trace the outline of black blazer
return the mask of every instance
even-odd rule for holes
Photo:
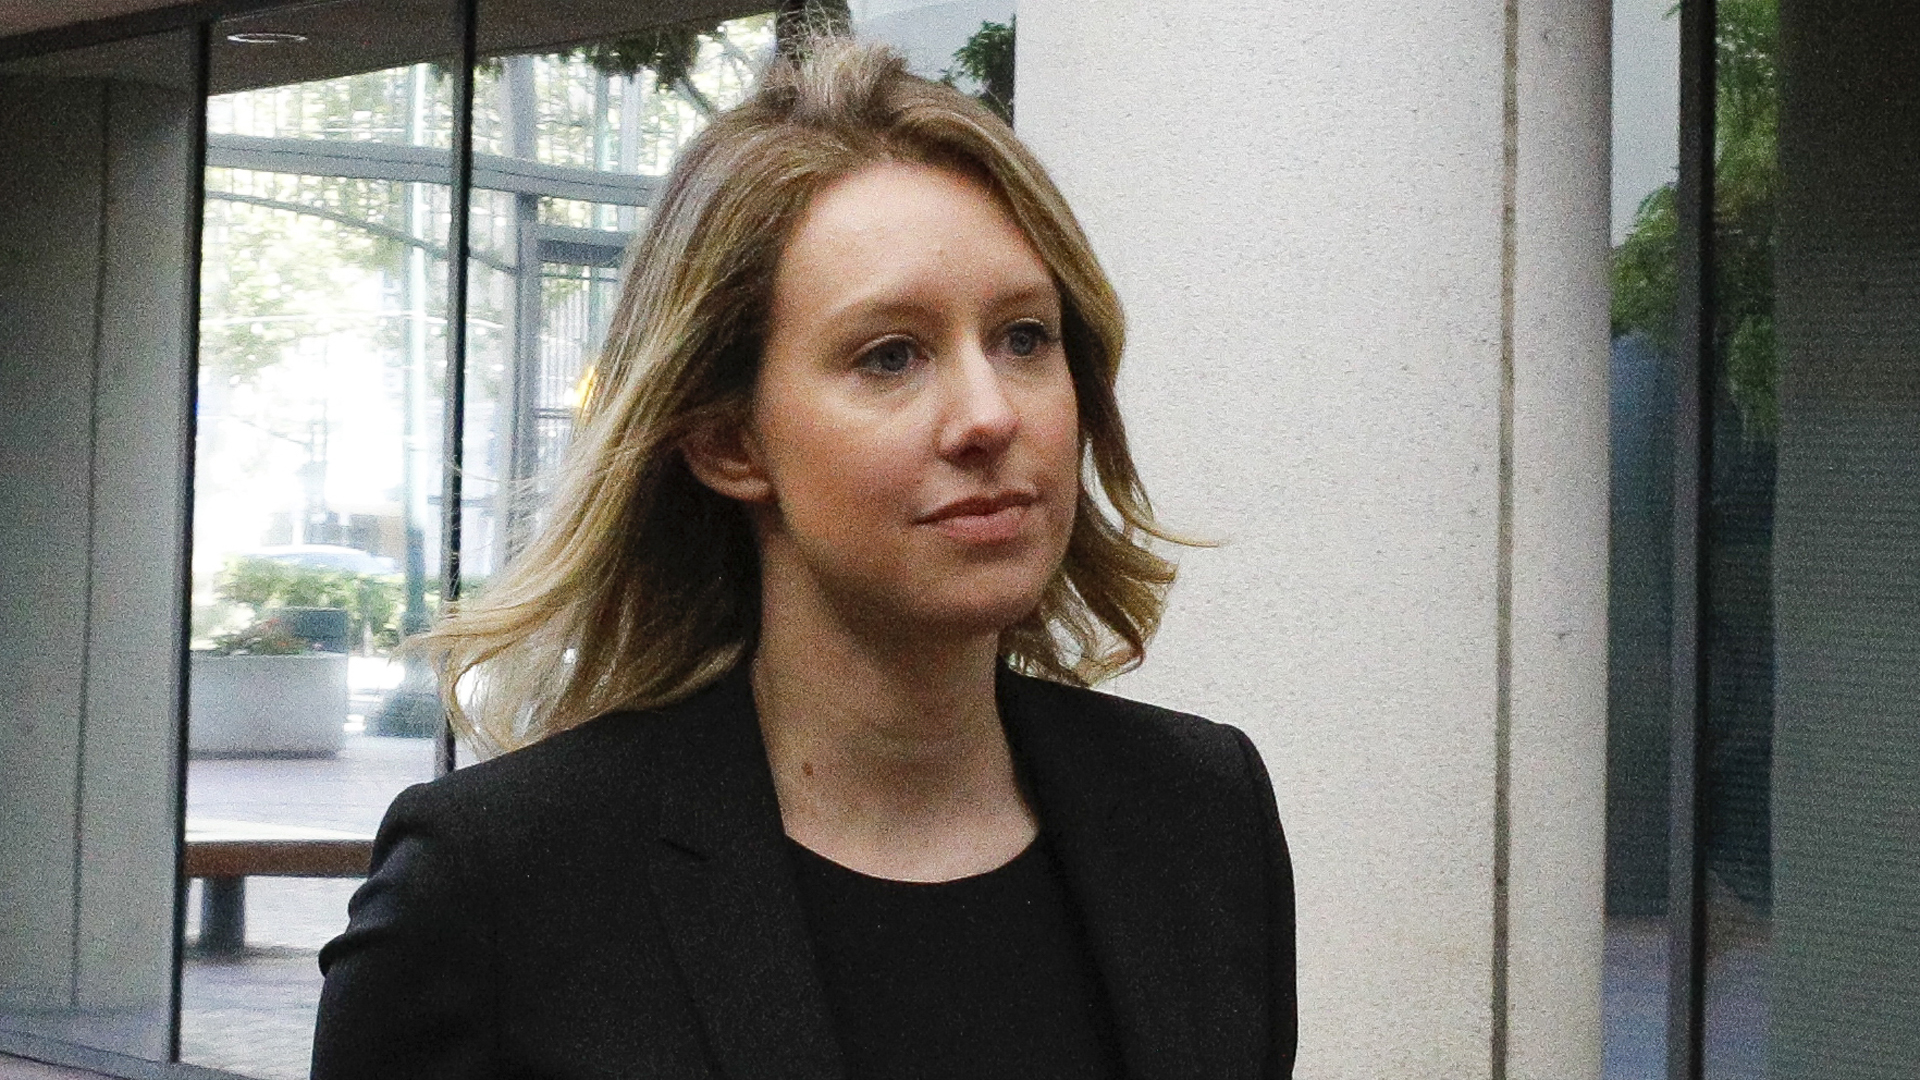
[[[830,1080],[844,1075],[792,872],[744,664],[710,689],[661,710],[610,714],[516,752],[404,791],[378,831],[371,876],[350,903],[350,926],[319,955],[325,980],[315,1041],[313,1080],[620,1077]],[[1253,745],[1236,729],[1119,698],[1002,672],[997,683],[1001,715],[1020,770],[1083,918],[1132,1077],[1225,1080],[1290,1077],[1296,1042],[1293,897],[1290,864],[1267,774]]]

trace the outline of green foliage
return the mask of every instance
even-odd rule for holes
[[[359,274],[382,273],[395,278],[403,271],[406,247],[393,239],[332,219],[213,196],[207,200],[206,291],[203,311],[218,316],[202,319],[201,360],[207,370],[245,382],[253,381],[300,339],[366,319],[338,310],[342,288]],[[299,176],[210,170],[208,190],[318,209],[340,217],[404,231],[406,185],[342,177]],[[403,328],[398,320],[386,320],[375,327],[372,336],[377,343],[397,349]]]
[[[376,575],[310,566],[268,558],[243,556],[230,559],[216,584],[216,594],[227,601],[248,605],[259,617],[276,608],[293,607],[337,608],[349,612],[349,641],[358,642],[370,635],[376,648],[390,649],[398,645],[401,635],[399,616],[403,603],[403,579],[397,575]],[[272,617],[262,617],[255,627],[273,623]]]
[[[1773,321],[1773,272],[1778,166],[1778,0],[1720,0],[1717,43],[1714,274],[1715,348],[1732,398],[1739,409],[1748,435],[1770,439],[1777,427],[1777,359]]]
[[[1676,242],[1677,223],[1674,186],[1667,183],[1643,199],[1636,214],[1634,227],[1613,255],[1611,331],[1615,338],[1638,332],[1662,352],[1670,354],[1674,348],[1677,293]]]
[[[657,84],[663,87],[673,86],[690,77],[694,69],[704,40],[720,32],[721,20],[704,20],[655,27],[618,39],[588,45],[575,52],[599,73],[611,77],[630,77],[643,70],[652,70]]]
[[[1741,410],[1744,432],[1753,437],[1772,438],[1778,427],[1778,357],[1773,320],[1770,314],[1751,316],[1738,322],[1725,348],[1724,362],[1729,393]]]
[[[204,369],[240,382],[251,382],[299,339],[366,322],[368,315],[340,311],[341,288],[371,272],[397,275],[404,265],[406,246],[392,237],[410,233],[410,185],[388,181],[214,168],[207,171],[203,280],[201,358]],[[209,98],[208,125],[218,133],[351,141],[409,142],[418,123],[413,71],[404,67]],[[424,132],[450,130],[451,91],[440,85],[429,89],[425,98]],[[403,330],[397,319],[375,324],[374,335],[397,347]],[[347,223],[364,222],[375,227],[372,232]]]
[[[208,652],[213,655],[222,656],[250,655],[262,656],[300,655],[315,651],[308,642],[293,635],[279,619],[267,619],[241,630],[216,637],[212,648]]]
[[[726,19],[699,19],[648,28],[619,38],[591,43],[567,51],[543,54],[560,63],[578,59],[608,78],[630,78],[644,71],[652,71],[656,86],[663,88],[678,87],[693,99],[702,112],[712,113],[716,108],[692,82],[702,49],[709,42],[727,43]],[[491,57],[481,61],[481,70],[497,76],[502,70],[501,57]],[[843,16],[846,11],[845,0],[836,0],[821,6],[830,8],[836,5]]]
[[[948,85],[955,85],[958,76],[966,76],[981,87],[974,96],[1008,123],[1013,122],[1016,30],[1017,15],[1005,23],[985,22],[954,54],[955,67],[943,70],[941,81]]]
[[[1778,185],[1778,0],[1721,0],[1717,10],[1713,268],[1714,354],[1749,437],[1771,438],[1778,424],[1778,362],[1773,320],[1773,251]],[[1615,336],[1638,332],[1662,350],[1672,350],[1677,309],[1676,218],[1673,186],[1665,185],[1641,203],[1630,234],[1613,255],[1612,329]]]

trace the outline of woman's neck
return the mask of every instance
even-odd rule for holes
[[[995,700],[996,634],[946,638],[924,635],[906,646],[897,634],[865,634],[832,618],[793,618],[794,612],[769,610],[752,664],[752,683],[785,828],[791,838],[837,862],[873,876],[934,882],[984,872],[1008,861],[1034,839],[1036,821],[1018,786]]]

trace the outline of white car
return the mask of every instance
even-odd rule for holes
[[[359,549],[335,545],[306,544],[268,546],[238,553],[241,557],[266,559],[320,568],[379,575],[393,575],[399,573],[398,563],[391,557],[374,555]]]

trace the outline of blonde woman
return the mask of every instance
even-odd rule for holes
[[[1289,861],[1265,767],[1238,730],[1083,688],[1140,660],[1174,570],[1141,542],[1158,533],[1127,449],[1113,391],[1123,327],[1117,300],[1061,195],[1007,126],[963,95],[907,74],[897,56],[878,47],[822,40],[770,69],[752,100],[717,119],[676,164],[639,247],[564,482],[544,532],[482,599],[465,604],[430,637],[456,724],[491,759],[401,794],[389,812],[347,930],[326,948],[314,1077],[966,1078],[1115,1077],[1288,1077],[1295,1046],[1293,903]]]

